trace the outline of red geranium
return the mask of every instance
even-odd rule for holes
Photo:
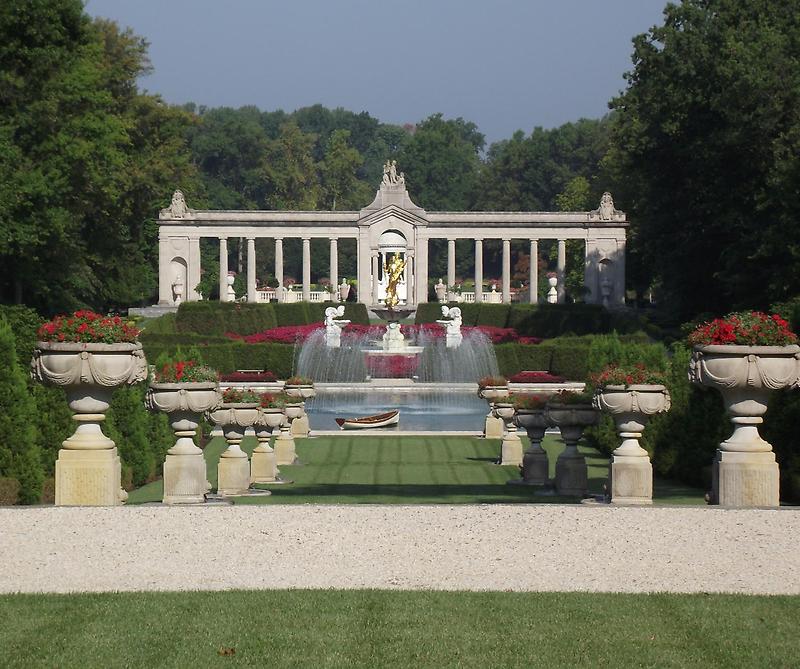
[[[104,316],[88,310],[81,310],[74,312],[71,316],[60,315],[42,325],[37,332],[38,341],[50,341],[80,343],[132,343],[136,341],[141,331],[130,322],[126,322],[119,316]]]
[[[777,314],[771,315],[756,311],[732,313],[724,318],[720,318],[701,324],[688,337],[689,343],[694,346],[719,344],[761,346],[783,346],[797,343],[797,337],[791,330],[787,321]]]

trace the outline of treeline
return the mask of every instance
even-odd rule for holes
[[[437,115],[402,126],[382,123],[367,113],[313,106],[292,112],[168,105],[138,89],[137,78],[149,70],[146,42],[110,21],[89,19],[80,0],[42,0],[0,6],[0,301],[26,303],[46,313],[88,305],[102,310],[152,302],[156,288],[156,216],[177,186],[183,189],[192,208],[359,209],[372,200],[385,159],[396,159],[415,201],[429,210],[583,210],[595,207],[603,190],[610,190],[631,221],[627,286],[636,294],[652,296],[676,321],[737,308],[762,308],[800,293],[800,277],[792,268],[800,257],[800,229],[793,214],[800,187],[800,31],[800,0],[689,0],[665,6],[663,25],[633,39],[633,63],[626,90],[610,103],[611,111],[604,119],[579,121],[548,130],[536,128],[488,146],[474,122]],[[205,295],[215,291],[217,248],[204,244]],[[267,280],[274,262],[269,244],[258,247],[259,279]],[[313,249],[315,281],[326,274],[328,248],[323,244]],[[472,262],[467,240],[458,249],[457,274],[468,278]],[[299,275],[299,248],[286,244],[286,273]],[[340,276],[353,276],[353,249],[342,243]],[[445,255],[433,243],[431,277],[444,274]],[[495,250],[487,245],[486,276],[499,272]],[[526,255],[520,247],[518,273],[525,276]],[[234,241],[230,266],[236,268],[238,250]],[[567,282],[580,287],[579,268]]]

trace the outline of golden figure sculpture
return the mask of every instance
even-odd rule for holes
[[[387,283],[385,303],[388,308],[392,309],[399,304],[399,299],[397,295],[397,286],[403,274],[406,264],[405,260],[401,259],[399,254],[395,253],[389,262],[384,261],[384,265],[383,270],[388,279]]]

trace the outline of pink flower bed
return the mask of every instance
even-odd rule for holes
[[[415,355],[410,356],[404,355],[366,355],[365,361],[368,372],[372,377],[379,378],[410,378],[417,369],[419,362],[419,357]]]
[[[566,381],[565,377],[554,375],[544,371],[523,371],[511,377],[510,376],[509,381],[515,383],[562,383]]]

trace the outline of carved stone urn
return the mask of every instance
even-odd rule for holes
[[[507,402],[495,402],[493,406],[493,414],[503,422],[503,428],[500,459],[496,464],[505,465],[521,466],[523,453],[521,440],[512,426],[515,413],[514,404]]]
[[[514,418],[514,423],[526,430],[530,443],[522,458],[522,479],[515,483],[529,485],[545,485],[549,479],[549,464],[548,457],[541,444],[547,428],[552,426],[544,408],[540,409],[517,409]]]
[[[177,439],[176,444],[167,451],[163,472],[164,491],[163,496],[163,504],[195,504],[204,502],[206,493],[210,490],[210,485],[207,481],[207,469],[202,450],[195,444],[194,439],[201,415],[218,407],[221,402],[221,394],[215,381],[203,382],[151,383],[144,402],[150,411],[160,411],[168,414],[171,426]]]
[[[209,419],[222,428],[228,447],[221,455],[218,467],[218,480],[217,493],[222,496],[233,496],[247,494],[251,480],[250,466],[247,454],[240,448],[246,428],[255,426],[259,421],[261,414],[258,403],[222,403],[217,409],[208,412]]]
[[[296,437],[308,437],[310,430],[309,422],[305,407],[305,400],[310,399],[316,396],[316,391],[313,384],[288,384],[284,386],[284,391],[288,397],[303,399],[303,402],[298,405],[302,410],[300,416],[293,420],[291,425],[292,435]]]
[[[775,390],[797,386],[800,372],[800,346],[703,345],[694,347],[689,367],[689,379],[697,384],[715,388],[721,392],[727,412],[733,425],[733,432],[729,438],[719,444],[712,470],[712,503],[728,506],[779,506],[779,470],[771,445],[760,436],[757,426],[763,422],[769,393]]]
[[[62,443],[55,469],[55,505],[120,505],[128,498],[121,486],[121,465],[115,443],[102,432],[101,426],[115,388],[144,381],[147,376],[146,360],[140,343],[89,343],[37,342],[31,364],[33,378],[43,383],[64,388],[69,406],[78,425],[73,435]]]
[[[652,493],[653,485],[652,466],[647,451],[638,443],[643,431],[651,416],[668,411],[671,405],[670,393],[663,385],[635,384],[630,386],[618,385],[608,385],[598,389],[593,399],[594,406],[603,412],[611,415],[621,442],[620,446],[613,451],[611,469],[611,503],[620,505],[652,504]]]
[[[283,410],[279,408],[261,408],[261,414],[255,428],[258,445],[253,451],[251,459],[251,483],[273,483],[277,481],[279,472],[277,465],[274,449],[270,446],[270,439],[274,432],[275,428],[280,426],[284,419]]]
[[[287,403],[283,410],[283,415],[284,419],[280,426],[280,434],[276,437],[274,447],[277,466],[299,464],[299,461],[296,454],[296,446],[293,435],[292,423],[302,417],[304,413],[304,409],[302,403],[292,404]]]
[[[556,462],[555,477],[556,492],[561,495],[576,496],[583,496],[588,491],[588,469],[585,457],[578,452],[577,445],[586,427],[594,425],[598,422],[598,412],[589,404],[561,404],[555,403],[547,406],[546,411],[547,419],[560,430],[562,438],[566,446],[565,450],[560,454]]]
[[[490,408],[485,421],[484,437],[488,439],[502,439],[504,432],[504,425],[502,420],[494,414],[494,406],[497,401],[507,398],[509,394],[509,390],[506,384],[501,386],[491,386],[479,387],[478,396],[488,402]]]

